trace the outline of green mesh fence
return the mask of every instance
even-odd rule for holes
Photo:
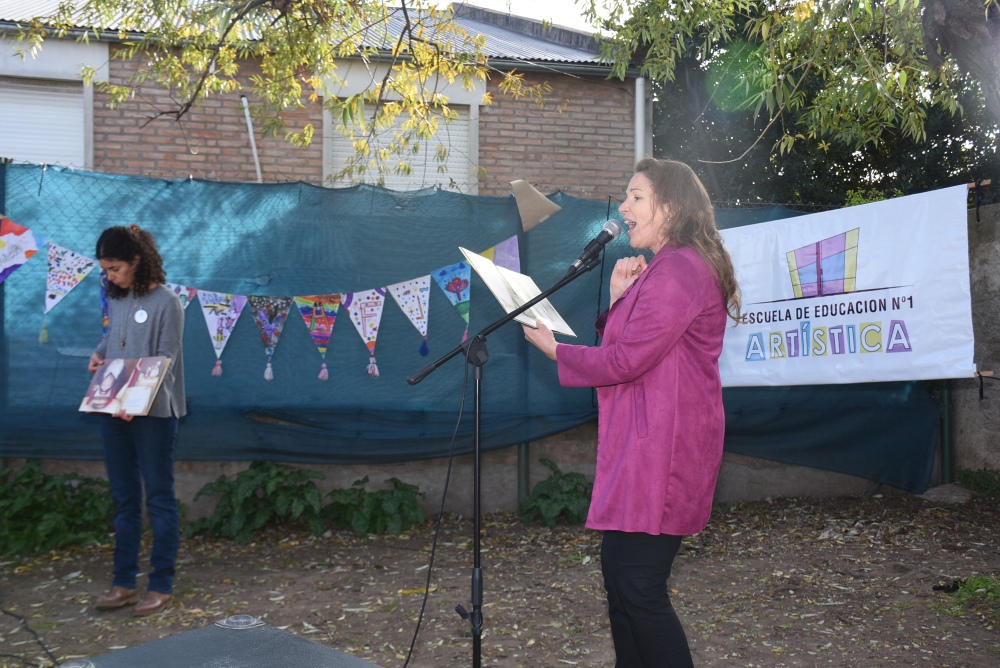
[[[419,277],[462,260],[458,246],[481,252],[517,235],[522,269],[544,289],[558,280],[609,216],[609,204],[556,193],[549,197],[563,209],[528,233],[522,233],[516,205],[511,197],[476,197],[437,191],[395,192],[372,187],[331,190],[298,183],[269,185],[147,179],[14,164],[0,166],[0,198],[5,216],[58,245],[93,258],[95,239],[106,226],[135,223],[152,231],[159,243],[169,281],[202,290],[248,295],[289,296],[366,291]],[[264,380],[265,348],[254,320],[244,311],[222,353],[223,375],[211,376],[217,357],[196,299],[186,310],[184,345],[189,415],[183,420],[178,455],[180,459],[368,463],[418,460],[446,455],[461,403],[466,368],[458,356],[412,387],[405,377],[460,344],[467,325],[441,289],[431,281],[426,356],[420,354],[423,338],[390,296],[386,296],[375,352],[380,377],[366,375],[370,352],[341,307],[326,356],[329,380],[319,380],[320,356],[301,317],[292,311],[273,355],[273,381]],[[738,388],[726,390],[727,449],[759,457],[841,471],[916,490],[928,484],[936,440],[937,407],[919,382],[792,388]],[[86,361],[102,334],[99,278],[96,270],[45,316],[46,262],[44,249],[0,285],[3,325],[0,352],[0,457],[100,458],[96,418],[76,411],[89,379]],[[509,324],[490,335],[483,381],[482,445],[486,450],[536,440],[596,418],[592,390],[560,388],[552,364],[526,345],[519,325]],[[624,238],[609,244],[603,265],[550,298],[585,344],[595,344],[593,321],[607,299],[604,269],[631,252]],[[501,309],[475,275],[470,292],[470,335],[503,316]],[[718,210],[719,227],[739,226],[794,215],[789,209]],[[459,432],[458,453],[472,451],[471,382],[466,390],[468,412]],[[49,342],[38,341],[44,323]]]

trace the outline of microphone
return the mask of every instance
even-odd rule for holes
[[[607,220],[600,233],[592,240],[587,245],[577,261],[573,263],[567,272],[564,278],[572,275],[578,272],[580,268],[587,264],[597,256],[609,242],[619,237],[623,230],[622,224],[615,220]]]

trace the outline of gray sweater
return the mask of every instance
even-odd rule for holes
[[[164,356],[171,359],[166,375],[148,414],[155,417],[183,417],[186,413],[182,348],[182,340],[184,325],[184,311],[178,296],[164,285],[159,285],[145,296],[137,297],[131,292],[121,299],[108,299],[109,324],[107,333],[94,352],[106,359],[122,358],[127,359],[157,356]]]

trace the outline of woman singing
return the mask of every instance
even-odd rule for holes
[[[692,169],[682,163],[647,158],[638,163],[620,208],[632,248],[653,252],[650,261],[641,255],[619,259],[610,278],[611,306],[596,322],[602,339],[599,347],[559,344],[541,322],[536,329],[525,327],[525,337],[556,363],[561,385],[598,388],[598,435],[596,472],[587,528],[603,531],[601,557],[617,668],[691,667],[693,663],[685,632],[670,602],[667,581],[683,536],[700,532],[708,522],[722,454],[725,423],[718,363],[728,316],[738,319],[741,301],[732,263],[715,225],[713,208],[707,193]]]

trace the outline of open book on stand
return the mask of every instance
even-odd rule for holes
[[[529,276],[498,266],[486,257],[460,247],[461,252],[472,267],[483,280],[494,296],[508,314],[539,295],[541,291]],[[541,321],[554,332],[575,337],[575,333],[546,298],[514,318],[517,322],[535,328],[537,321]]]
[[[128,415],[139,416],[146,416],[162,383],[171,359],[161,356],[134,359],[108,358],[96,371],[78,410],[86,412],[117,414],[123,411]]]

